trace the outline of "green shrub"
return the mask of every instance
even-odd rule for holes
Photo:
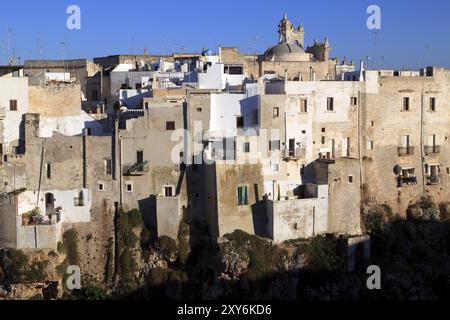
[[[274,248],[267,242],[255,236],[249,235],[241,230],[237,230],[230,234],[225,235],[225,238],[232,242],[238,252],[246,252],[251,260],[247,272],[247,276],[252,280],[262,280],[270,275],[274,269],[277,259],[275,256]]]
[[[90,300],[95,301],[108,300],[109,298],[107,291],[100,287],[94,284],[89,283],[83,287],[77,296],[78,300]]]
[[[383,210],[381,210],[377,207],[378,208],[371,208],[367,213],[363,215],[363,222],[365,227],[369,234],[380,230],[382,227],[384,223],[385,218],[383,215]]]
[[[134,274],[136,267],[136,260],[134,254],[134,250],[137,245],[139,240],[136,233],[138,227],[143,227],[143,223],[141,214],[138,210],[134,210],[128,213],[125,213],[121,211],[118,212],[115,219],[116,233],[116,275],[118,275],[122,282],[121,283],[123,289],[128,289],[132,288],[135,282]]]
[[[308,269],[315,272],[332,272],[341,271],[345,264],[344,258],[339,254],[338,250],[337,239],[326,236],[317,236],[311,240],[307,247],[308,263]]]
[[[25,273],[28,266],[29,260],[27,256],[22,252],[24,251],[14,249],[10,249],[8,252],[9,264],[9,268],[11,272],[15,275],[22,275]]]
[[[187,261],[191,253],[191,249],[189,241],[190,229],[189,225],[184,221],[181,221],[180,224],[179,228],[178,241],[178,246],[179,262],[184,265]]]
[[[128,214],[128,221],[131,228],[139,228],[143,227],[143,220],[141,212],[138,210],[137,209],[130,211]]]
[[[107,263],[105,273],[105,279],[106,283],[110,283],[112,281],[114,273],[114,261],[113,257],[114,251],[113,240],[114,239],[110,238],[108,243],[107,250]]]
[[[26,277],[27,281],[32,282],[42,282],[46,281],[47,277],[45,270],[48,265],[48,261],[36,261],[31,264],[26,272]]]
[[[76,230],[72,229],[70,229],[63,234],[63,239],[68,261],[70,265],[79,265],[79,261],[78,242],[78,238],[79,236]]]
[[[60,255],[61,254],[65,253],[65,248],[64,243],[60,241],[61,242],[58,242],[57,247],[57,251]]]
[[[175,240],[171,238],[166,236],[163,236],[159,238],[157,242],[157,246],[166,260],[172,260],[176,259],[176,256],[178,251],[177,244]]]
[[[38,293],[39,294],[36,294],[30,298],[28,299],[31,300],[44,300],[43,295]]]

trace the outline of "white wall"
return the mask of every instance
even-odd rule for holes
[[[222,76],[224,72],[224,65],[222,64],[213,64],[213,65],[209,67],[207,71],[204,73],[199,73],[198,75],[198,79],[199,89],[214,89],[221,90],[225,89],[225,85],[223,82]]]
[[[81,111],[79,116],[51,117],[40,117],[39,132],[40,137],[45,138],[51,138],[55,132],[67,136],[76,136],[84,134],[85,129],[87,128],[91,129],[91,135],[100,136],[104,134],[102,125],[95,120],[93,118],[83,111]]]
[[[92,200],[90,191],[87,189],[75,189],[71,190],[41,190],[39,197],[39,201],[38,206],[42,215],[45,215],[46,210],[45,205],[45,194],[50,193],[54,194],[55,204],[55,209],[61,206],[62,210],[61,221],[64,223],[88,223],[91,219],[91,214]],[[18,208],[18,215],[20,216],[36,208],[37,195],[37,191],[25,191],[19,195]],[[84,207],[75,206],[74,198],[78,198],[80,191],[83,191],[84,197]]]
[[[0,121],[0,143],[3,143],[6,148],[10,146],[18,146],[18,143],[13,143],[18,141],[20,137],[20,123],[21,125],[23,115],[29,112],[28,85],[28,78],[23,77],[19,78],[11,77],[0,77],[0,105],[1,113],[7,115],[4,119]],[[17,100],[18,111],[10,111],[10,100]]]
[[[328,186],[319,186],[318,198],[312,199],[299,199],[279,201],[275,202],[268,200],[267,206],[268,212],[269,228],[268,232],[270,237],[277,243],[289,240],[310,237],[327,232],[328,218]],[[297,229],[294,229],[294,224],[297,224]]]
[[[241,104],[241,100],[245,99],[245,95],[241,94],[234,94],[225,93],[221,94],[211,94],[211,105],[210,112],[211,116],[210,123],[210,129],[211,133],[229,131],[234,137],[236,134],[236,119],[238,116],[242,116]]]

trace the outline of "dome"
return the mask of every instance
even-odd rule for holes
[[[301,54],[305,53],[303,49],[298,45],[293,43],[280,43],[268,49],[265,54],[266,57],[270,57],[275,55],[294,54]]]
[[[305,53],[302,47],[294,43],[286,42],[282,42],[270,48],[265,52],[264,56],[266,61],[309,61],[309,54]]]

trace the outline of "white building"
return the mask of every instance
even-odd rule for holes
[[[28,112],[29,108],[28,91],[28,78],[23,76],[23,70],[21,67],[9,66],[0,67],[0,155],[10,155],[19,153],[20,141],[22,139],[21,126],[23,115]]]

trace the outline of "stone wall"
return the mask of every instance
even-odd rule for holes
[[[29,113],[38,113],[45,117],[52,117],[73,116],[80,115],[81,109],[81,102],[80,85],[76,84],[66,85],[63,84],[59,85],[53,85],[41,87],[42,86],[29,86]]]

